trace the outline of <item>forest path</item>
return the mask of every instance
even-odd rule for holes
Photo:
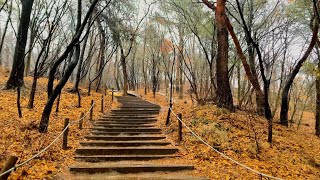
[[[109,114],[104,116],[95,122],[90,135],[86,136],[86,142],[80,142],[81,146],[76,151],[75,159],[77,160],[77,164],[70,166],[70,171],[73,173],[74,179],[178,179],[207,179],[190,176],[195,166],[182,163],[179,154],[179,150],[171,144],[161,132],[161,129],[157,127],[156,122],[160,107],[159,106],[143,100],[141,98],[130,96],[121,96],[116,98],[121,105],[118,109],[114,110]]]

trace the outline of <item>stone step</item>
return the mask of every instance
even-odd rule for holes
[[[91,129],[95,131],[112,132],[141,132],[139,133],[148,132],[161,132],[161,129],[157,128],[112,128],[98,127],[94,127]]]
[[[109,164],[89,163],[84,163],[86,164],[82,164],[71,166],[70,169],[71,172],[89,173],[91,174],[95,173],[99,173],[116,172],[125,174],[130,173],[151,172],[155,172],[159,171],[170,172],[180,171],[187,170],[193,170],[194,166],[193,165],[173,164],[119,164]]]
[[[99,118],[102,119],[128,119],[130,120],[141,119],[145,120],[144,119],[156,120],[156,117],[154,116],[126,116],[128,115],[122,116],[118,116],[112,115],[114,116],[106,116]]]
[[[157,121],[157,119],[149,118],[144,118],[146,119],[140,118],[101,118],[97,120],[100,121],[119,121],[117,122],[126,121],[130,122],[137,121],[142,121],[149,122],[147,121],[151,122],[149,121],[153,122]]]
[[[126,109],[133,109],[138,108],[139,110],[139,108],[143,109],[141,108],[152,109],[161,109],[161,107],[160,106],[146,105],[123,105],[118,108],[123,109],[123,108]]]
[[[154,120],[124,120],[120,121],[116,120],[99,120],[99,122],[103,121],[101,122],[112,124],[116,124],[114,123],[119,124],[153,124],[158,121]]]
[[[99,121],[100,124],[121,124],[136,125],[145,125],[143,124],[147,125],[150,124],[148,125],[152,125],[156,122],[157,122],[156,120],[152,121],[111,121],[108,120],[104,121]]]
[[[130,155],[128,154],[135,155],[164,155],[173,154],[179,151],[178,150],[178,149],[174,147],[161,147],[155,146],[135,147],[106,147],[92,146],[86,147],[88,146],[84,146],[77,149],[75,150],[76,154],[85,155]]]
[[[171,144],[170,142],[164,141],[84,141],[86,142],[81,142],[79,143],[83,146],[100,146],[107,147],[105,146],[123,147],[129,147],[146,146],[166,146]]]
[[[139,119],[139,118],[142,119],[151,118],[155,118],[155,116],[138,115],[131,115],[133,116],[127,115],[120,115],[110,114],[112,115],[106,115],[101,117],[104,118],[120,118],[118,119],[124,118]]]
[[[94,155],[88,156],[78,155],[74,157],[77,160],[90,162],[94,162],[113,161],[122,161],[133,160],[137,161],[146,160],[150,160],[166,158],[175,158],[180,156],[174,155]]]
[[[96,140],[113,141],[134,141],[138,140],[140,141],[161,140],[166,139],[166,136],[158,135],[134,135],[130,136],[126,135],[113,136],[101,135],[88,135],[90,136],[85,136],[86,139],[92,140]]]
[[[117,123],[112,124],[98,123],[94,123],[94,126],[106,127],[111,128],[119,128],[117,127],[126,128],[137,128],[150,127],[154,127],[156,126],[151,124],[147,125],[143,124],[138,125],[128,124],[115,124]]]
[[[96,123],[99,124],[103,124],[107,125],[116,124],[131,125],[141,125],[148,124],[152,125],[153,122],[156,122],[156,120],[150,121],[125,121],[109,120],[98,120],[100,121],[95,121],[94,124]]]
[[[111,132],[95,131],[91,131],[91,134],[94,135],[114,135],[112,136],[119,135],[145,135],[143,134],[150,135],[161,134],[161,132]]]
[[[125,109],[131,110],[129,109],[151,109],[158,110],[162,108],[160,106],[156,106],[148,105],[150,106],[144,105],[134,105],[136,106],[132,105],[123,105],[119,107],[121,111],[122,110]]]
[[[158,113],[159,111],[158,109],[154,110],[155,109],[147,109],[143,110],[135,109],[131,109],[127,110],[123,109],[115,109],[117,110],[112,110],[111,113],[126,113],[130,112],[133,113],[131,112],[140,113]]]
[[[111,111],[112,113],[121,112],[135,112],[139,113],[150,112],[157,112],[158,114],[159,110],[149,109],[140,109],[142,110],[138,109],[130,109],[126,110],[128,109],[124,109],[120,108],[122,109],[112,110]]]
[[[112,112],[111,117],[116,116],[132,116],[137,117],[141,116],[154,117],[158,115],[158,112]]]
[[[77,174],[73,175],[74,179],[79,180],[99,180],[106,179],[106,176],[108,180],[210,180],[209,178],[199,177],[197,177],[189,175],[184,171],[182,172],[163,172],[151,173],[153,172],[146,173],[140,172],[142,173],[135,174],[131,173],[127,174],[118,174],[106,173],[88,174]]]

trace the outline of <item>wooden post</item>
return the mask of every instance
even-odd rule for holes
[[[114,101],[114,88],[112,88],[112,101]]]
[[[65,151],[67,148],[67,141],[68,135],[69,127],[64,131],[63,136],[63,145],[62,147]],[[69,122],[69,118],[66,118],[64,122],[64,129],[68,126]]]
[[[104,96],[108,95],[107,94],[107,85],[105,83],[104,88]]]
[[[91,100],[91,104],[90,109],[91,107],[90,111],[90,115],[89,120],[92,121],[93,119],[93,112],[94,104],[93,106],[94,102],[95,101]]]
[[[0,172],[1,175],[3,173],[15,166],[16,163],[18,159],[18,157],[14,156],[10,156],[7,160]],[[6,174],[1,177],[0,176],[0,180],[7,180],[11,172],[10,172]]]
[[[180,120],[179,120],[178,121],[179,125],[178,126],[178,134],[179,132],[178,137],[178,143],[179,145],[182,140],[182,122],[180,121],[181,120],[182,120],[182,114],[180,113],[179,112],[178,117],[180,119]]]
[[[169,106],[168,111],[165,125],[168,126],[170,122],[170,113],[171,111]]]
[[[101,113],[104,113],[104,96],[102,94],[101,103]]]
[[[82,111],[80,115],[79,125],[79,129],[82,130],[83,126],[83,122],[84,118],[83,120],[84,114]]]

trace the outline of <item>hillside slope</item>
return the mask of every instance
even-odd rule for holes
[[[77,94],[67,93],[66,89],[72,87],[72,84],[67,84],[62,93],[61,98],[59,113],[55,113],[56,104],[54,105],[52,114],[50,118],[48,133],[44,134],[38,133],[38,125],[40,121],[42,111],[47,99],[46,88],[46,78],[39,79],[35,102],[35,109],[27,109],[27,106],[32,80],[31,76],[24,79],[26,87],[22,89],[21,98],[21,102],[23,118],[18,117],[16,102],[16,93],[12,90],[0,90],[0,133],[0,168],[5,163],[7,156],[14,155],[19,157],[17,164],[23,162],[51,143],[63,129],[64,119],[69,118],[71,122],[78,120],[81,112],[88,112],[92,98],[96,103],[94,110],[94,118],[98,118],[101,114],[100,109],[101,103],[101,94],[92,92],[90,97],[87,94],[87,90],[81,89],[82,101],[82,107],[77,109]],[[10,175],[10,179],[57,179],[62,171],[66,171],[69,164],[73,163],[73,154],[75,149],[79,144],[79,142],[87,132],[87,128],[91,126],[86,117],[83,126],[83,130],[78,130],[78,123],[70,126],[68,141],[69,150],[62,150],[62,142],[61,138],[39,157],[19,168]],[[0,85],[3,86],[7,79],[8,71],[0,68]],[[111,97],[109,94],[105,99],[104,107],[105,111],[111,110]]]
[[[286,128],[280,125],[275,122],[273,128],[273,143],[270,145],[267,141],[267,122],[264,118],[242,111],[231,113],[223,109],[218,109],[215,105],[193,106],[191,100],[185,97],[182,101],[175,97],[174,101],[173,110],[177,113],[182,113],[183,121],[196,133],[216,149],[234,159],[258,171],[274,176],[285,179],[310,179],[315,180],[320,179],[320,139],[314,135],[314,129],[310,126],[311,122],[305,123],[297,130],[297,127]],[[258,175],[241,167],[222,157],[197,139],[185,128],[183,130],[183,144],[181,145],[185,150],[185,159],[193,161],[194,164],[198,164],[197,167],[199,174],[208,176],[214,179],[260,179]],[[162,127],[167,129],[166,131],[174,142],[177,138],[178,120],[171,114],[171,123],[169,127],[164,126],[168,108],[166,100],[164,96],[157,94],[157,98],[153,98],[152,94],[144,95],[143,91],[139,92],[146,99],[162,106],[163,110],[160,116]]]

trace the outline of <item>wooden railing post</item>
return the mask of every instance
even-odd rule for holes
[[[170,122],[170,113],[171,111],[169,106],[168,111],[165,125],[168,126]]]
[[[112,88],[112,101],[114,101],[114,88]]]
[[[91,104],[90,109],[91,107],[90,112],[89,120],[92,121],[93,119],[93,114],[94,104],[93,106],[94,102],[95,101],[91,100]]]
[[[67,141],[68,135],[69,127],[64,131],[63,136],[63,143],[62,147],[65,151],[67,148]],[[69,118],[66,118],[64,122],[64,129],[68,126],[69,122]]]
[[[104,88],[104,96],[108,95],[107,94],[107,85],[105,83]]]
[[[82,130],[83,126],[83,122],[84,118],[83,120],[84,114],[82,111],[80,115],[79,125],[79,129]]]
[[[7,160],[0,172],[0,174],[1,174],[15,166],[16,163],[18,159],[18,157],[14,156],[10,156]],[[0,176],[0,180],[7,180],[10,174],[10,172],[6,174],[1,177]]]
[[[101,113],[104,113],[104,96],[102,94],[101,101]]]
[[[180,113],[179,112],[178,117],[180,120],[178,120],[179,125],[178,126],[178,143],[179,145],[182,140],[182,121],[181,123],[182,119],[182,114]]]

